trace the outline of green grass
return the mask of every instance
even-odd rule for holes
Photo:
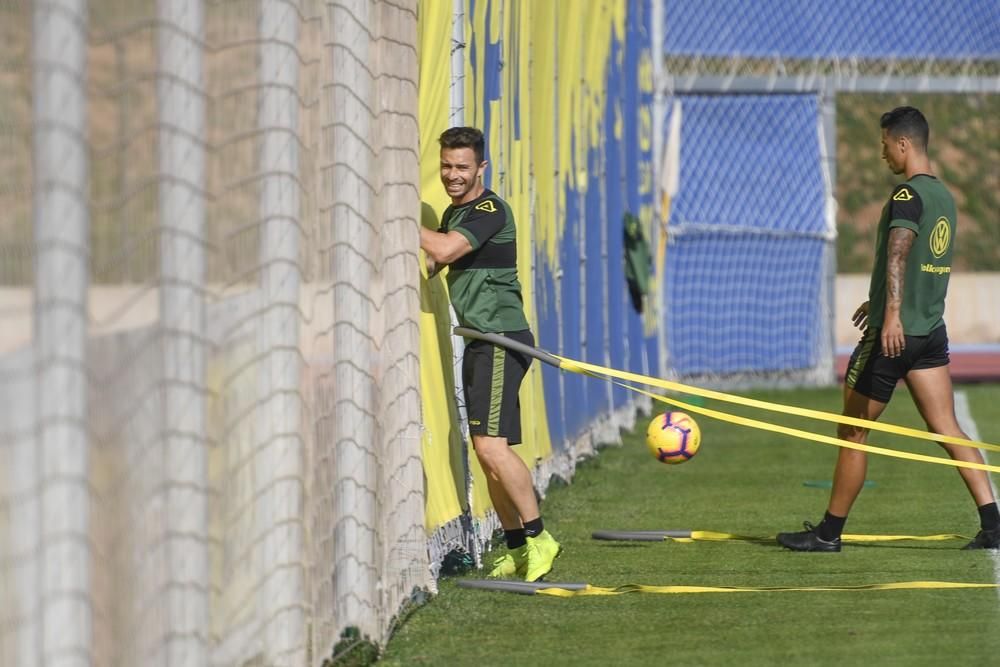
[[[1000,601],[996,590],[837,592],[788,592],[668,595],[642,594],[564,599],[460,589],[452,579],[443,579],[437,597],[409,617],[385,648],[385,665],[447,664],[504,665],[528,662],[547,665],[886,664],[927,665],[988,663],[1000,650]],[[704,443],[698,457],[683,466],[664,466],[650,458],[638,433],[627,434],[623,447],[603,449],[599,456],[580,465],[572,484],[551,489],[542,507],[547,526],[564,543],[565,551],[549,579],[613,586],[629,583],[770,586],[850,585],[915,580],[994,582],[994,560],[985,552],[961,552],[959,542],[847,546],[841,554],[797,554],[769,545],[745,543],[616,543],[591,540],[592,530],[685,528],[765,535],[798,528],[802,520],[819,521],[829,492],[802,485],[805,480],[830,480],[836,449],[700,417]],[[873,456],[868,475],[876,484],[862,493],[848,524],[848,533],[974,533],[978,527],[976,512],[956,472],[952,468]],[[999,385],[965,387],[982,438],[1000,443]],[[839,411],[839,389],[791,392],[757,392],[755,397],[825,410]],[[893,423],[922,426],[906,391],[899,390],[884,419]],[[936,445],[874,434],[871,442],[936,454]],[[833,424],[773,418],[784,423],[830,434]],[[734,411],[714,402],[709,407]]]

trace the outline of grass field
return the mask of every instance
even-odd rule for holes
[[[989,664],[1000,652],[1000,598],[996,589],[675,594],[635,594],[565,599],[461,589],[447,577],[440,582],[440,594],[406,619],[386,648],[384,664],[513,665],[710,665]],[[639,431],[625,435],[623,447],[606,449],[579,467],[572,484],[551,489],[542,507],[547,527],[564,543],[565,551],[548,579],[599,585],[825,586],[927,580],[995,583],[999,561],[987,552],[961,552],[962,542],[911,542],[845,547],[841,554],[788,553],[772,543],[616,543],[591,540],[593,529],[697,529],[760,535],[798,529],[803,520],[819,521],[829,492],[803,483],[830,480],[836,449],[700,417],[704,443],[698,457],[683,466],[663,466],[647,454]],[[979,526],[975,509],[954,468],[873,456],[869,468],[870,487],[861,494],[846,528],[851,533],[975,533]],[[1000,384],[959,387],[966,393],[982,439],[1000,443]],[[839,389],[789,392],[757,392],[754,397],[824,410],[839,410]],[[906,391],[900,389],[884,419],[893,423],[922,426]],[[873,433],[871,443],[936,454],[936,445]],[[826,433],[833,432],[833,424],[764,416],[774,421]],[[729,407],[712,402],[709,407],[731,412]]]

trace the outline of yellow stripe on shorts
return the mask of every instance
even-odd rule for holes
[[[493,349],[493,363],[491,384],[490,407],[487,428],[487,434],[491,436],[495,436],[499,434],[499,426],[501,409],[503,396],[505,357],[506,353],[505,349],[495,345]]]
[[[846,377],[846,383],[852,390],[855,386],[859,375],[870,357],[872,349],[874,345],[876,329],[868,328],[865,332],[861,343],[862,347],[855,361],[848,370]]]

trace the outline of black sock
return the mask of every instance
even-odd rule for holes
[[[505,539],[508,549],[515,549],[525,545],[526,543],[526,536],[524,528],[520,528],[516,529],[505,529],[504,532]]]
[[[825,541],[831,541],[840,538],[846,521],[846,517],[840,517],[833,515],[827,511],[823,519],[817,528],[817,533],[820,538]]]
[[[1000,511],[996,502],[992,502],[978,507],[981,525],[982,530],[992,530],[1000,528]]]
[[[526,537],[530,537],[533,538],[538,536],[544,529],[541,517],[539,517],[524,523],[524,530]]]

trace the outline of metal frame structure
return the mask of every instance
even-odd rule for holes
[[[768,94],[815,93],[820,99],[819,132],[824,152],[823,167],[827,193],[827,232],[834,241],[837,235],[836,224],[836,97],[838,93],[899,93],[1000,94],[1000,59],[935,60],[840,58],[791,59],[785,58],[688,56],[664,53],[662,57],[654,59],[654,183],[660,183],[666,111],[672,97],[678,94]],[[830,317],[824,332],[829,341],[830,356],[829,375],[832,380],[834,347],[833,313],[836,252],[828,260],[828,284],[824,294]],[[665,0],[652,0],[652,44],[664,44],[666,21]],[[783,385],[800,383],[808,378],[793,374],[776,380],[748,377],[726,377],[727,385]],[[661,376],[671,374],[664,329],[660,329]],[[699,377],[691,380],[710,384],[719,378]],[[660,201],[656,197],[656,220],[661,218]],[[654,241],[662,231],[657,224],[653,231]]]

